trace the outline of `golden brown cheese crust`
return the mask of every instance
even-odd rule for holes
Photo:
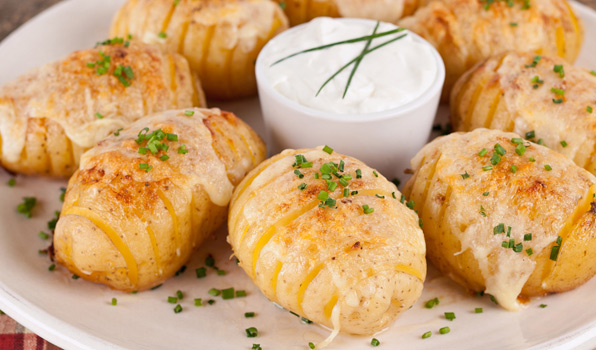
[[[518,297],[529,297],[568,290],[580,285],[596,274],[596,225],[596,202],[594,198],[596,179],[592,174],[578,167],[566,157],[547,148],[524,140],[525,153],[511,140],[519,135],[495,130],[477,129],[469,133],[455,133],[435,140],[423,148],[412,161],[413,176],[406,185],[404,192],[413,202],[423,222],[429,260],[444,273],[469,290],[492,294],[502,307],[511,310],[519,309]],[[506,152],[495,166],[491,161],[496,153],[495,144],[501,145]],[[556,261],[550,259],[554,245],[561,246]],[[561,244],[556,244],[559,236],[562,240]],[[487,154],[480,155],[484,148]]]
[[[286,150],[264,162],[247,176],[235,191],[228,220],[229,234],[228,239],[241,266],[268,298],[290,310],[318,323],[349,333],[370,334],[380,331],[419,298],[426,273],[425,249],[424,242],[416,214],[399,201],[401,196],[394,185],[380,175],[376,178],[372,169],[356,159],[336,153],[329,154],[319,149]],[[347,188],[358,193],[344,197],[344,187],[340,185],[329,196],[337,200],[335,208],[320,208],[319,192],[328,190],[327,181],[313,177],[323,164],[331,161],[336,163],[345,162],[344,173],[353,175]],[[312,168],[300,168],[303,178],[295,175],[293,163],[297,154],[303,154],[308,162],[313,162]],[[363,213],[364,204],[375,210],[369,214]],[[356,168],[361,170],[363,178],[356,178]],[[302,190],[298,188],[304,182],[307,187]],[[334,322],[334,314],[339,322]]]
[[[507,51],[516,50],[528,51],[543,55],[559,56],[573,63],[579,54],[583,38],[583,27],[580,19],[576,17],[567,0],[551,0],[529,1],[529,8],[525,8],[523,1],[517,1],[510,7],[506,1],[495,1],[489,5],[485,2],[477,0],[436,0],[418,10],[413,16],[404,19],[398,24],[422,36],[437,48],[445,63],[446,69],[446,79],[443,91],[443,100],[447,102],[451,90],[456,81],[461,75],[480,61],[490,56]]]
[[[162,49],[180,53],[188,59],[191,67],[199,76],[207,96],[211,99],[230,99],[255,95],[257,91],[254,64],[258,54],[267,41],[288,27],[287,20],[281,8],[274,2],[267,0],[128,0],[114,18],[111,30],[111,36],[125,36],[132,33],[134,39],[159,45]]]
[[[292,26],[307,22],[314,18],[323,16],[332,17],[346,17],[365,18],[394,23],[401,18],[413,14],[419,5],[417,0],[274,0],[282,6]]]
[[[82,278],[125,291],[145,290],[161,283],[171,276],[186,262],[195,248],[225,220],[227,208],[233,189],[247,172],[263,160],[265,156],[264,144],[248,126],[232,114],[214,109],[210,110],[192,109],[194,116],[185,116],[185,110],[170,111],[144,118],[121,131],[118,136],[112,135],[83,155],[80,168],[69,181],[64,204],[54,237],[54,246],[57,261]],[[163,140],[169,147],[167,152],[140,154],[139,149],[146,141],[140,145],[136,141],[139,133],[146,127],[152,132],[158,129],[177,136],[177,140]],[[188,153],[177,152],[183,144]],[[149,171],[142,169],[141,164],[151,167]],[[160,159],[164,154],[170,157],[166,160]]]
[[[126,47],[122,44],[103,45],[89,50],[76,51],[62,60],[39,67],[0,87],[0,133],[2,144],[0,161],[5,168],[16,172],[54,176],[70,176],[75,170],[82,152],[113,132],[148,114],[169,109],[206,105],[199,82],[190,70],[187,61],[180,55],[162,53],[157,47],[133,43]],[[127,88],[113,73],[120,66],[131,67],[134,77]],[[96,67],[91,67],[87,64],[103,60],[100,52],[109,57],[109,67],[105,74],[99,75]]]
[[[596,174],[596,124],[593,120],[596,116],[596,77],[585,69],[576,67],[557,57],[541,56],[536,65],[532,64],[536,57],[533,53],[510,52],[487,59],[465,74],[455,86],[451,98],[451,121],[456,131],[467,131],[483,127],[513,132],[522,135],[534,131],[534,141],[542,140],[546,146],[572,159],[578,165]],[[562,66],[563,74],[554,71],[555,66]]]

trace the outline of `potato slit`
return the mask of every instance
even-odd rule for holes
[[[277,299],[277,284],[279,276],[280,273],[283,266],[283,262],[279,261],[278,262],[273,273],[273,275],[271,279],[271,284],[272,290],[274,294],[274,299],[278,300]]]
[[[556,29],[555,36],[556,34],[556,42],[557,52],[558,56],[565,58],[566,53],[565,40],[565,33],[563,27],[559,24]]]
[[[172,0],[172,4],[170,7],[162,25],[161,30],[162,33],[166,33],[167,30],[171,21],[173,15],[177,7],[174,3]]]
[[[330,319],[333,309],[337,303],[338,301],[338,296],[335,294],[334,294],[327,304],[324,307],[324,314],[327,319]]]
[[[490,106],[488,113],[485,120],[484,127],[489,129],[492,123],[498,107],[501,100],[501,94],[502,96],[503,92],[501,89],[498,94],[495,97],[493,101]]]
[[[570,6],[568,2],[564,1],[563,3],[566,8],[567,9],[570,16],[571,21],[574,28],[574,34],[580,35],[579,34],[581,33],[581,29],[578,20]],[[576,39],[575,42],[577,51],[578,53],[581,46],[581,40],[577,40],[580,36],[575,36]]]
[[[226,141],[226,142],[232,151],[237,157],[238,155],[238,151],[234,144],[232,140],[224,134],[224,133],[219,127],[215,126],[214,128],[216,132],[218,132]]]
[[[376,196],[377,194],[385,197],[386,198],[392,198],[392,197],[391,193],[384,191],[386,190],[376,189],[365,189],[363,190],[359,189],[357,194],[352,196]],[[336,200],[342,198],[342,195],[340,195],[339,198],[335,198]]]
[[[182,28],[179,42],[177,52],[183,55],[184,55],[185,46],[186,38],[188,32],[190,21],[186,21],[182,24]]]
[[[180,256],[181,243],[181,239],[179,229],[179,224],[177,215],[173,206],[169,199],[165,195],[162,191],[158,189],[157,194],[162,201],[166,207],[171,217],[173,226],[176,245],[177,246],[176,251],[177,256]]]
[[[207,28],[207,31],[203,42],[201,59],[199,71],[199,77],[205,77],[207,64],[207,57],[208,59],[212,40],[214,35],[215,29],[215,25],[212,25]]]
[[[243,142],[248,150],[250,155],[251,159],[253,165],[257,165],[257,163],[255,155],[250,145],[247,141],[245,137],[241,134],[239,134],[240,137]]]
[[[176,66],[174,60],[174,56],[172,55],[168,55],[169,66],[170,80],[170,85],[171,89],[169,90],[173,93],[172,95],[173,99],[172,103],[174,107],[177,107],[176,91],[178,89],[176,77]]]
[[[248,231],[250,227],[250,226],[251,225],[247,224],[240,237],[239,242],[242,242]]]
[[[130,281],[133,286],[137,286],[138,282],[138,265],[128,246],[114,229],[109,225],[97,214],[89,209],[82,207],[71,207],[62,214],[63,216],[70,215],[74,215],[86,218],[89,220],[105,233],[124,259],[126,264],[128,273],[127,274]]]
[[[283,228],[298,218],[314,208],[319,204],[319,200],[317,199],[300,208],[289,213],[278,220],[264,232],[257,242],[253,251],[252,271],[253,279],[256,274],[256,266],[262,250],[270,241],[277,232],[279,228]]]
[[[394,267],[394,271],[407,274],[417,278],[418,279],[422,282],[424,282],[424,280],[420,271],[413,267],[408,265],[399,264]]]
[[[593,184],[588,190],[585,196],[580,200],[573,213],[568,217],[558,235],[562,238],[559,250],[559,257],[564,249],[564,245],[568,236],[575,228],[578,222],[583,215],[591,209],[591,204],[593,201],[596,188]],[[542,284],[548,284],[548,280],[551,276],[558,261],[555,261],[548,259],[545,265],[542,276]],[[547,249],[551,249],[555,245],[553,241],[553,244],[549,245]]]
[[[161,264],[159,250],[156,240],[154,232],[150,226],[146,221],[139,210],[136,208],[132,208],[135,214],[141,221],[144,224],[150,241],[155,258],[156,266],[157,271],[160,276],[163,274],[163,270]]]
[[[299,309],[299,313],[303,315],[304,312],[302,308],[302,304],[304,297],[304,295],[308,287],[311,283],[318,275],[324,266],[323,264],[320,264],[310,271],[304,280],[300,285],[297,295],[297,302]]]

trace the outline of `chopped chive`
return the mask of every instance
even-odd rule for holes
[[[372,338],[371,343],[372,346],[375,347],[379,346],[380,345],[380,341],[378,339],[374,338]]]
[[[544,166],[545,170],[550,171],[552,170],[552,167],[551,166],[547,164],[547,165]]]
[[[194,301],[194,305],[198,307],[203,306],[202,299],[203,298],[195,298]]]
[[[169,295],[168,300],[167,298],[168,303],[175,304],[178,302],[178,298],[170,296]]]
[[[501,161],[501,157],[496,153],[494,153],[490,160],[491,164],[494,166],[495,166]]]
[[[376,197],[379,198],[383,199],[386,197],[384,196],[379,194],[375,194]]]
[[[196,113],[192,110],[185,110],[184,114],[187,116],[192,116]]]
[[[14,187],[16,184],[16,179],[14,178],[10,178],[7,183],[8,186],[10,187]]]
[[[321,201],[326,201],[329,197],[329,196],[328,192],[324,191],[320,191],[317,198]]]
[[[550,260],[555,261],[557,260],[560,248],[561,247],[556,245],[552,247],[550,256]]]
[[[392,192],[392,197],[395,199],[397,199],[396,194],[395,196],[395,192]]]
[[[426,332],[422,334],[422,339],[424,339],[428,338],[432,336],[432,332],[430,331]]]
[[[482,168],[483,171],[488,171],[493,170],[493,166],[485,166],[483,167]]]
[[[337,183],[333,181],[329,180],[326,180],[328,188],[328,189],[330,192],[334,192],[337,187]]]
[[[563,65],[554,65],[553,70],[556,74],[557,72],[561,78],[564,78],[565,76],[564,68]]]
[[[183,309],[180,304],[177,304],[173,310],[176,314],[182,312],[183,310]]]
[[[206,277],[206,268],[204,267],[200,267],[202,268],[198,268],[195,270],[197,278],[201,278]]]
[[[350,196],[349,195],[349,190],[348,188],[344,188],[343,192],[343,196],[346,197]]]
[[[518,253],[522,252],[523,248],[523,244],[521,243],[516,244],[513,248],[513,251],[517,253]]]
[[[307,184],[305,183],[301,183],[298,187],[299,190],[301,191],[307,188]]]
[[[374,208],[369,207],[369,205],[366,205],[366,204],[362,206],[363,209],[363,213],[366,214],[370,214],[374,212]]]
[[[46,233],[42,231],[39,232],[39,237],[44,240],[47,240],[49,238],[49,234]]]
[[[439,331],[440,333],[441,334],[446,334],[450,332],[450,328],[448,327],[442,327],[442,329],[441,327]]]
[[[215,265],[215,261],[212,255],[210,254],[208,254],[204,262],[206,266],[210,267],[214,267]]]
[[[167,133],[166,134],[166,139],[169,141],[178,141],[178,136],[177,134]]]
[[[510,169],[511,173],[516,173],[517,171],[517,167],[515,165],[511,165]]]
[[[477,154],[481,157],[484,157],[487,153],[488,152],[486,148],[484,148]]]
[[[253,344],[251,350],[263,350],[261,346],[259,345],[261,344]],[[279,4],[282,9],[285,9],[285,2],[283,2]]]
[[[568,146],[567,142],[565,140],[561,140],[563,141],[560,141],[561,146],[565,148],[566,147]]]
[[[165,154],[161,156],[160,159],[160,160],[165,161],[167,161],[169,158],[169,156]]]
[[[304,174],[301,173],[300,170],[296,169],[294,171],[294,175],[295,173],[297,177],[301,179],[304,178]]]
[[[543,139],[539,139],[537,143],[537,144],[541,145],[545,145]]]
[[[477,313],[483,313],[483,308],[475,308],[474,312]]]
[[[526,233],[528,234],[524,234],[524,241],[531,241],[532,239],[532,233]]]
[[[151,288],[151,290],[155,290],[161,287],[163,284],[158,284],[160,285],[157,285]]]
[[[347,180],[343,178],[341,178],[340,177],[339,182],[343,187],[347,187],[349,184]]]
[[[552,99],[553,103],[558,104],[559,104],[563,103],[563,99],[559,98],[557,99]]]
[[[189,152],[188,151],[186,148],[186,145],[182,145],[178,147],[177,153],[181,154],[185,154]]]
[[[356,169],[356,177],[357,179],[362,178],[362,174],[360,169]]]
[[[536,131],[532,130],[530,131],[525,134],[525,138],[529,140],[535,138],[535,132]]]
[[[99,119],[103,119],[104,117],[101,113],[97,112],[96,111],[95,116]]]
[[[501,156],[505,155],[506,151],[499,143],[496,143],[494,147],[495,150],[497,154],[499,154]]]
[[[358,194],[358,191],[353,191],[349,194],[353,196]]]
[[[415,202],[412,200],[411,200],[407,202],[406,201],[406,205],[408,208],[413,210],[415,205]]]
[[[489,192],[485,192],[481,195],[486,196],[487,196],[491,193]]]
[[[246,297],[247,295],[246,291],[244,290],[237,290],[236,292],[236,296],[237,298],[242,297]]]
[[[378,177],[378,173],[377,172],[373,170],[373,175],[376,177]]]
[[[17,208],[17,212],[23,214],[28,218],[32,218],[32,212],[37,202],[37,201],[35,197],[23,197],[23,203],[18,204]]]
[[[523,143],[521,143],[517,145],[515,149],[516,154],[520,155],[518,156],[523,156],[525,154],[526,150],[525,144],[524,146]]]
[[[505,232],[505,228],[504,223],[499,223],[498,225],[493,228],[493,230],[494,234],[500,234]]]
[[[527,250],[526,248],[526,252],[528,256],[530,256],[534,253],[533,252],[532,248],[528,248]]]
[[[325,145],[323,149],[322,150],[327,153],[330,154],[332,154],[333,150],[332,148],[326,145]]]
[[[447,320],[452,321],[456,318],[454,313],[452,312],[445,312],[444,315]]]
[[[460,175],[464,180],[469,178],[470,176],[467,172],[466,170],[464,174],[460,174]]]
[[[235,291],[233,287],[232,288],[222,289],[221,292],[222,299],[226,300],[231,299],[233,299],[235,296]]]
[[[438,297],[436,297],[433,299],[428,300],[425,304],[425,308],[432,309],[434,306],[439,305],[439,301]]]
[[[535,162],[536,161],[534,157],[529,157],[529,161],[531,162]]]
[[[517,27],[518,25],[519,24],[515,22],[511,22],[508,24],[512,27]]]
[[[247,337],[252,338],[257,337],[258,333],[258,332],[257,328],[253,327],[252,327],[245,329],[245,330]]]
[[[245,318],[251,318],[255,317],[255,312],[247,312],[244,314]]]
[[[159,32],[158,35],[158,37],[163,39],[167,37],[167,34],[163,32]]]
[[[485,210],[481,204],[480,208],[480,212],[479,210],[480,215],[483,215],[481,216],[486,217],[486,213]]]
[[[534,57],[532,63],[528,65],[525,65],[526,68],[531,68],[536,67],[540,60],[541,60],[541,56],[538,56],[538,55]]]
[[[562,89],[552,88],[551,87],[551,92],[559,96],[564,96],[565,92],[566,91]]]
[[[586,109],[586,110],[588,113],[592,113],[593,112],[593,108],[591,106],[587,106]]]
[[[541,308],[545,308],[548,306],[545,304],[540,304],[539,307]]]
[[[54,271],[56,267],[56,266],[55,264],[51,264],[48,268],[49,271]]]
[[[211,288],[208,292],[208,294],[212,295],[213,296],[219,296],[221,294],[221,290],[219,290],[215,288]]]
[[[210,299],[206,302],[210,305],[213,305],[216,301],[212,299]]]
[[[116,298],[112,298],[111,303],[112,306],[116,306],[117,304],[117,300]]]

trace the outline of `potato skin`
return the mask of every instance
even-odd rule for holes
[[[77,168],[81,154],[99,141],[118,129],[126,126],[147,114],[170,109],[205,105],[202,89],[196,76],[191,72],[187,61],[180,55],[162,52],[156,47],[134,42],[127,46],[122,44],[101,45],[92,49],[77,51],[58,61],[41,66],[0,87],[0,139],[2,146],[0,153],[0,163],[8,170],[25,174],[58,177],[69,177]],[[134,76],[127,88],[112,74],[118,65],[131,68]],[[94,63],[102,59],[100,52],[110,57],[109,69],[102,75],[97,74],[96,67],[89,67],[87,63]]]
[[[518,310],[522,305],[516,300],[572,289],[584,283],[596,273],[596,261],[593,257],[596,246],[596,202],[594,198],[596,178],[563,156],[545,147],[524,140],[525,153],[511,141],[519,135],[495,130],[477,129],[468,133],[455,133],[435,140],[423,148],[411,163],[414,174],[404,188],[404,194],[413,201],[423,222],[429,261],[465,288],[475,292],[483,291],[494,296],[501,306],[509,310]],[[491,164],[497,142],[506,152],[495,166]],[[562,240],[556,261],[549,259],[559,236]],[[511,240],[518,250],[502,247]],[[478,155],[484,149],[488,150],[485,156]],[[528,233],[532,235],[530,240],[525,237]]]
[[[366,18],[378,20],[386,22],[395,23],[398,19],[413,14],[418,6],[419,0],[276,0],[284,10],[292,26],[307,22],[317,17],[325,16],[330,17],[347,17]]]
[[[567,0],[550,0],[532,1],[529,8],[525,8],[522,1],[516,2],[510,8],[507,1],[496,1],[490,4],[476,0],[436,0],[419,9],[415,14],[400,21],[399,25],[405,27],[422,36],[437,48],[445,63],[446,69],[446,80],[444,85],[442,99],[448,101],[452,87],[460,76],[483,59],[506,51],[519,50],[532,52],[542,55],[559,56],[572,63],[578,56],[583,39],[583,28],[581,20],[574,14]]]
[[[372,169],[356,159],[336,153],[329,154],[319,149],[287,150],[267,160],[249,174],[236,189],[231,204],[228,222],[229,234],[228,238],[240,265],[269,299],[313,321],[348,333],[371,334],[383,329],[400,314],[408,309],[420,296],[426,272],[425,245],[416,214],[399,201],[401,196],[394,185],[381,176],[375,177]],[[336,208],[320,207],[319,193],[328,190],[327,181],[313,177],[324,163],[332,161],[339,164],[342,159],[345,163],[344,173],[352,175],[348,188],[359,193],[344,198],[341,184],[329,196],[337,199]],[[295,156],[300,154],[313,164],[312,168],[299,168],[305,178],[300,178],[294,172]],[[371,214],[363,213],[363,204],[375,209]],[[356,169],[362,169],[362,178],[356,178]],[[303,190],[297,189],[303,182],[308,186]],[[340,321],[333,322],[334,314]]]
[[[164,50],[177,52],[187,58],[191,67],[199,76],[208,99],[231,99],[256,95],[257,90],[254,66],[258,54],[263,46],[274,36],[288,27],[288,21],[280,7],[270,0],[181,0],[177,2],[173,0],[128,0],[114,17],[111,30],[111,36],[124,36],[131,34],[134,39],[157,44]]]
[[[555,57],[543,56],[533,68],[534,53],[509,52],[486,59],[464,75],[455,86],[451,98],[451,121],[456,131],[468,131],[481,127],[498,129],[523,135],[533,130],[535,134],[533,141],[543,140],[544,144],[571,159],[578,165],[596,175],[596,125],[593,121],[594,112],[589,112],[596,108],[596,100],[593,93],[596,89],[596,77],[584,68],[574,67],[561,58]],[[564,77],[552,69],[557,65],[563,66]],[[552,88],[564,90],[564,96],[558,96],[553,92]],[[561,98],[562,103],[553,103],[557,98]],[[540,82],[532,82],[535,77],[539,77]]]
[[[265,158],[265,148],[261,140],[247,125],[230,113],[217,110],[193,109],[194,116],[185,116],[185,110],[170,111],[143,118],[120,132],[118,136],[112,135],[83,155],[80,168],[69,181],[61,214],[54,236],[55,259],[75,274],[89,281],[102,283],[122,291],[141,291],[158,285],[174,274],[188,259],[196,247],[210,234],[226,220],[227,208],[234,187],[246,173]],[[163,150],[155,155],[139,153],[140,145],[136,141],[138,133],[147,126],[151,133],[159,128],[165,132],[178,135],[178,141],[162,141],[170,147],[167,154],[170,158],[162,162]],[[148,172],[140,168],[141,162],[153,167]],[[185,145],[187,153],[178,153],[180,145]]]

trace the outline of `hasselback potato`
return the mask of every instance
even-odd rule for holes
[[[292,26],[307,22],[314,18],[323,16],[334,17],[344,17],[367,18],[393,23],[405,16],[411,15],[417,8],[419,0],[276,0],[284,10]]]
[[[334,329],[332,336],[339,331],[358,334],[371,334],[383,329],[400,314],[408,309],[420,296],[426,273],[425,246],[418,219],[414,212],[400,202],[401,196],[396,187],[375,171],[356,159],[318,148],[285,151],[264,162],[247,176],[236,189],[231,204],[228,222],[229,234],[228,238],[240,265],[269,299],[302,316]]]
[[[529,138],[561,153],[573,160],[578,165],[596,174],[596,124],[592,121],[596,114],[596,95],[596,77],[586,69],[575,67],[558,57],[538,56],[531,53],[517,52],[510,52],[489,58],[478,65],[464,75],[455,86],[451,98],[451,121],[456,131],[469,131],[476,128],[491,128],[514,132]]]
[[[287,20],[279,5],[269,0],[128,0],[116,15],[112,23],[111,34],[115,36],[123,36],[131,34],[135,40],[158,44],[163,49],[180,53],[188,59],[191,67],[199,76],[207,97],[211,99],[230,99],[255,95],[257,90],[254,66],[258,53],[268,40],[288,27]]]
[[[468,133],[456,133],[436,139],[421,150],[411,163],[414,174],[405,187],[404,192],[423,220],[428,260],[458,283],[471,291],[490,293],[503,308],[510,310],[519,310],[526,298],[573,289],[589,280],[596,272],[596,178],[564,156],[543,146],[523,140],[516,134],[495,130],[477,129]]]
[[[583,38],[583,28],[580,19],[576,17],[567,0],[513,1],[445,0],[431,2],[418,10],[415,14],[400,21],[399,25],[407,28],[423,37],[435,46],[443,58],[446,68],[446,79],[443,91],[443,100],[447,102],[452,87],[460,76],[483,59],[506,51],[517,50],[529,51],[541,55],[559,56],[572,63],[578,56]]]
[[[0,161],[3,167],[15,172],[62,177],[70,176],[77,168],[81,154],[111,133],[150,113],[171,109],[206,105],[199,82],[190,70],[187,61],[180,55],[163,53],[156,47],[143,44],[130,43],[122,38],[115,38],[92,49],[74,52],[63,59],[37,68],[0,87],[0,132],[2,149],[0,153]]]
[[[194,249],[225,220],[228,204],[234,188],[246,173],[264,159],[265,149],[261,140],[246,124],[230,113],[217,110],[192,109],[168,111],[146,117],[104,140],[83,155],[80,167],[69,181],[61,214],[54,236],[55,259],[73,273],[89,281],[103,283],[113,288],[128,291],[144,290],[156,286],[175,273],[188,259]]]

